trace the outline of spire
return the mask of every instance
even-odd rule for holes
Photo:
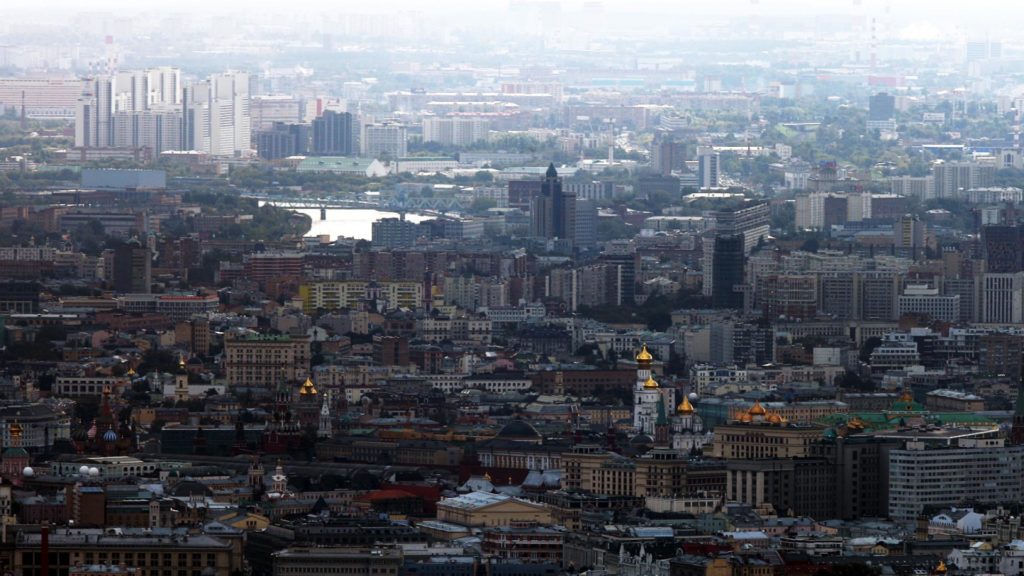
[[[558,174],[553,163],[554,162],[550,163],[548,168],[546,172],[546,178],[557,178]]]
[[[659,398],[657,406],[657,413],[656,426],[663,426],[668,425],[668,422],[665,405],[664,398],[663,396],[659,394]]]

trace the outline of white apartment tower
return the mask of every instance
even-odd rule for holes
[[[393,158],[399,158],[407,156],[407,131],[405,125],[386,121],[381,123],[368,124],[363,127],[362,142],[363,156],[377,158],[385,154]]]

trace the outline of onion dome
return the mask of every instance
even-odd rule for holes
[[[95,439],[96,436],[98,432],[97,427],[95,422],[94,421],[89,429],[88,428],[87,434],[87,438],[90,440]]]
[[[683,400],[677,407],[677,413],[681,415],[687,415],[694,414],[695,410],[687,396],[684,396]]]
[[[748,423],[752,422],[753,418],[752,417],[749,413],[744,413],[740,416],[739,421],[743,423]]]
[[[767,416],[767,422],[774,424],[782,424],[782,418],[779,414],[775,413],[771,413],[771,414]]]
[[[900,402],[909,403],[915,401],[909,389],[905,389],[903,393],[900,398]]]
[[[765,408],[759,403],[760,402],[756,400],[754,404],[747,413],[751,416],[765,416],[767,412]]]
[[[126,372],[126,376],[130,378],[134,378],[137,376],[137,372],[132,368],[128,368],[130,369]]]
[[[657,389],[659,386],[657,382],[652,378],[654,377],[649,377],[643,385],[644,389]]]
[[[103,435],[102,439],[106,442],[116,442],[118,439],[118,434],[112,429],[106,431]]]
[[[301,387],[300,390],[300,395],[304,396],[313,395],[317,395],[318,392],[310,378],[308,378]]]
[[[637,354],[635,358],[637,362],[650,362],[654,359],[652,355],[648,350],[645,343],[641,349],[641,351]]]

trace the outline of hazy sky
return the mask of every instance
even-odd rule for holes
[[[939,40],[945,35],[997,36],[1004,41],[1016,40],[1024,30],[1024,18],[1018,11],[1006,9],[1013,4],[1007,0],[821,0],[571,0],[564,1],[538,0],[376,0],[371,2],[310,0],[176,0],[169,2],[110,0],[39,0],[32,2],[10,2],[4,12],[19,14],[31,13],[36,23],[51,18],[62,21],[77,12],[109,12],[115,16],[136,16],[161,13],[194,14],[198,16],[225,13],[240,13],[250,17],[281,15],[280,24],[287,24],[289,14],[307,19],[312,15],[335,16],[348,13],[385,13],[399,11],[413,11],[427,13],[472,13],[473,17],[501,16],[511,8],[520,10],[541,4],[548,4],[567,14],[599,10],[610,14],[627,12],[636,15],[655,13],[675,15],[692,21],[710,17],[718,19],[741,18],[745,16],[767,18],[776,23],[780,17],[793,17],[795,26],[813,16],[842,15],[861,22],[873,17],[891,37],[918,37]]]

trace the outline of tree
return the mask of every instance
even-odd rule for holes
[[[863,362],[869,362],[871,354],[876,348],[880,346],[882,342],[879,337],[869,337],[862,345],[859,355],[859,359]]]

